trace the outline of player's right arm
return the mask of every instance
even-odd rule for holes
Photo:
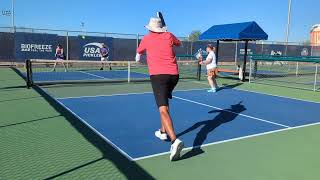
[[[205,61],[201,61],[203,62],[200,64],[205,65],[209,64],[213,61],[213,57],[211,53],[209,53]]]
[[[177,46],[181,46],[181,41],[172,34],[173,44],[173,45]]]

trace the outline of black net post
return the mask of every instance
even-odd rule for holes
[[[248,54],[248,40],[246,40],[245,43],[245,50],[244,55],[243,70],[243,77],[242,81],[245,82],[246,80],[246,66]]]
[[[31,66],[32,66],[31,62],[28,58],[28,60],[26,60],[26,72],[27,74],[26,78],[27,88],[29,88],[33,86],[32,74],[32,70]]]
[[[201,67],[200,63],[198,63],[197,70],[197,80],[200,81],[201,81]]]

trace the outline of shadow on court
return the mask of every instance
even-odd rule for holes
[[[41,98],[40,96],[33,96],[35,97],[31,97],[17,98],[11,99],[1,100],[0,103],[9,102],[14,101],[27,100]]]
[[[14,123],[10,124],[2,125],[0,125],[0,128],[3,128],[15,126],[25,124],[36,122],[47,120],[50,120],[57,117],[62,116],[60,115],[55,115],[57,116],[52,116],[43,118],[35,119],[27,121]]]
[[[237,87],[243,84],[244,83],[235,83],[233,84],[222,84],[222,89],[232,89]]]
[[[184,135],[201,127],[194,140],[192,149],[183,155],[181,156],[180,160],[187,159],[198,155],[204,153],[204,152],[201,148],[201,146],[205,141],[209,133],[210,133],[215,130],[215,129],[221,125],[232,121],[235,120],[239,113],[240,113],[246,110],[245,106],[241,104],[242,102],[237,103],[239,104],[231,105],[231,108],[220,110],[213,110],[207,113],[213,114],[214,113],[220,113],[213,118],[215,119],[207,120],[195,123],[194,125],[187,129],[177,135],[179,137]]]
[[[0,89],[1,91],[8,90],[22,89],[25,89],[26,87],[26,85],[18,85],[20,86],[16,86],[2,87]]]
[[[54,179],[75,171],[80,170],[85,167],[91,165],[100,161],[106,159],[112,162],[122,174],[126,176],[126,179],[156,179],[149,175],[146,171],[133,161],[131,161],[117,151],[117,150],[107,143],[99,136],[90,129],[79,120],[71,113],[64,108],[45,92],[39,87],[34,87],[34,89],[46,99],[50,104],[53,107],[62,115],[63,115],[76,130],[82,134],[84,138],[85,138],[100,151],[103,155],[102,157],[86,163],[80,165],[51,176],[45,179]],[[109,169],[104,169],[107,171]]]

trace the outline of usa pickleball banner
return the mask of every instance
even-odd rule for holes
[[[79,55],[79,59],[84,60],[99,60],[101,59],[100,54],[100,48],[102,48],[102,43],[104,43],[107,47],[109,50],[109,60],[112,60],[113,58],[113,38],[107,37],[103,37],[85,36],[78,36],[79,48],[79,52],[78,50]]]

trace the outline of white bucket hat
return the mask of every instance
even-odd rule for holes
[[[167,31],[167,27],[162,25],[161,19],[159,18],[150,18],[149,24],[145,26],[147,29],[153,32],[162,33],[160,32],[165,32]]]

